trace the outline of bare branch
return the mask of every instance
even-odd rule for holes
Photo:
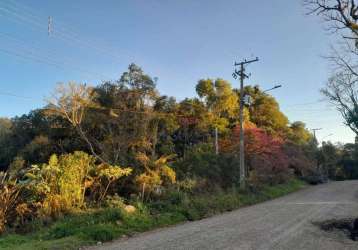
[[[358,36],[358,26],[357,22],[358,18],[358,8],[355,0],[304,0],[303,3],[307,10],[307,14],[310,15],[315,14],[321,17],[324,21],[328,23],[330,29],[336,32],[340,30],[348,30],[357,36]]]
[[[55,114],[64,117],[76,130],[80,136],[87,144],[92,154],[99,160],[103,163],[107,163],[98,153],[97,155],[95,148],[90,140],[84,131],[82,127],[82,122],[84,118],[86,110],[89,108],[94,107],[93,99],[94,97],[94,93],[93,89],[88,87],[84,84],[78,84],[71,82],[66,85],[64,84],[58,84],[56,89],[52,96],[48,101],[49,104],[46,113],[49,115]]]
[[[328,99],[332,104],[336,106],[337,110],[341,113],[346,125],[350,127],[352,131],[358,135],[358,100],[357,95],[358,83],[358,79],[355,75],[343,72],[337,73],[334,77],[330,78],[325,89],[320,90]]]

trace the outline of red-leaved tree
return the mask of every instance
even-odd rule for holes
[[[254,185],[258,185],[260,183],[269,183],[271,184],[284,182],[292,175],[289,166],[289,158],[285,153],[283,149],[284,141],[282,138],[275,136],[269,134],[262,129],[252,126],[245,126],[245,160],[250,182]],[[231,139],[222,141],[223,150],[234,153],[239,150],[240,129],[238,126],[233,129]]]

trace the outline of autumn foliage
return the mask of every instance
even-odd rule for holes
[[[281,183],[290,177],[291,172],[289,168],[289,164],[290,160],[288,155],[285,153],[284,148],[285,142],[283,138],[270,134],[264,130],[251,125],[252,126],[245,126],[245,150],[247,169],[249,175],[254,182],[253,184],[257,185],[259,183]],[[239,149],[240,129],[237,125],[233,130],[231,135],[228,139],[221,141],[221,145],[224,151],[232,153]]]
[[[239,132],[239,104],[240,92],[224,79],[199,79],[196,89],[198,97],[185,99],[178,102],[174,98],[159,94],[154,80],[135,64],[131,64],[117,81],[109,81],[90,87],[85,84],[68,83],[59,85],[45,107],[12,119],[0,119],[0,166],[10,176],[1,184],[4,188],[0,193],[0,232],[7,226],[20,226],[34,220],[52,220],[73,212],[102,207],[125,207],[128,203],[145,202],[166,202],[170,193],[188,194],[209,193],[213,191],[231,189],[239,184],[238,172]],[[244,107],[245,146],[245,158],[250,187],[257,189],[263,186],[287,182],[294,176],[303,176],[309,174],[314,164],[309,146],[312,136],[301,122],[289,123],[288,118],[281,112],[277,101],[257,87],[246,86],[243,93],[252,98],[251,104]],[[215,153],[215,130],[219,138],[219,147]]]

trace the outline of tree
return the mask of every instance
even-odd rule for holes
[[[92,154],[103,163],[106,163],[105,159],[104,159],[97,153],[95,148],[93,144],[88,137],[83,129],[82,125],[87,109],[94,106],[93,100],[94,98],[94,93],[93,88],[87,87],[86,84],[77,84],[73,82],[69,82],[67,85],[62,83],[58,84],[56,89],[52,96],[52,98],[48,100],[49,105],[46,109],[47,114],[52,115],[58,115],[66,119],[76,130],[80,136],[87,144]]]
[[[12,124],[11,120],[6,118],[0,118],[0,137],[6,136],[11,130]]]
[[[166,96],[161,96],[156,100],[153,108],[155,112],[160,112],[153,120],[154,125],[153,128],[153,148],[154,148],[152,156],[154,156],[155,153],[159,155],[170,155],[175,153],[175,146],[174,141],[172,135],[180,128],[179,124],[179,120],[176,115],[178,109],[178,105],[175,98]]]
[[[341,159],[340,153],[338,148],[330,142],[323,142],[318,154],[318,164],[323,172],[322,174],[326,176],[331,179],[336,179],[336,174],[338,164],[339,166],[340,157]]]
[[[160,109],[160,104],[156,103],[159,97],[155,88],[155,80],[143,72],[141,68],[134,64],[128,66],[128,71],[124,72],[118,81],[106,82],[94,88],[95,96],[94,101],[95,105],[100,108],[89,109],[87,118],[84,122],[86,129],[91,136],[91,140],[94,141],[102,157],[112,164],[131,164],[135,159],[136,152],[148,153],[154,155],[158,141],[158,127],[162,116],[155,109]]]
[[[136,177],[136,181],[139,185],[142,193],[142,199],[144,200],[146,192],[148,196],[154,191],[161,192],[161,188],[166,187],[170,184],[174,184],[176,181],[176,174],[174,170],[168,165],[168,161],[172,159],[175,155],[162,156],[158,159],[152,159],[144,154],[140,153],[137,156],[138,161],[141,163],[144,169],[144,172]]]
[[[280,110],[279,105],[275,99],[275,98],[261,91],[256,85],[256,87],[246,86],[245,89],[245,93],[251,97],[251,103],[249,109],[250,117],[250,121],[254,123],[258,127],[262,128],[270,133],[277,134],[282,134],[287,132],[288,119]]]
[[[208,111],[204,103],[197,98],[186,98],[178,104],[177,116],[179,127],[173,134],[173,141],[175,144],[176,151],[179,156],[185,156],[185,153],[188,148],[189,147],[199,143],[206,142],[210,140],[212,127],[212,117]]]
[[[338,159],[338,167],[336,167],[336,176],[335,174],[336,179],[358,179],[358,145],[356,144],[348,143],[338,148],[340,152],[340,156]]]
[[[283,182],[285,180],[290,177],[289,164],[289,159],[283,150],[284,140],[280,137],[271,135],[263,129],[255,127],[245,129],[246,140],[245,141],[245,150],[249,176],[253,174],[261,184],[267,182],[271,184]],[[239,142],[240,127],[236,127],[233,132],[233,143],[237,145]],[[237,146],[233,148],[236,150]]]
[[[19,117],[15,117],[10,120],[7,120],[6,124],[12,124],[6,128],[0,137],[0,167],[5,170],[16,157],[22,157],[25,161],[24,167],[25,167],[33,163],[42,163],[47,162],[50,155],[54,153],[61,154],[71,152],[75,150],[81,150],[85,148],[81,140],[77,139],[76,131],[68,126],[68,122],[63,118],[57,115],[47,116],[43,109],[37,109]]]
[[[214,81],[211,79],[200,80],[196,86],[196,91],[200,98],[204,98],[207,108],[212,112],[219,116],[223,116],[233,118],[231,117],[237,116],[238,110],[238,97],[233,90],[230,83],[222,79],[217,79]]]
[[[299,121],[295,121],[297,122],[294,122],[290,125],[288,133],[288,140],[298,145],[304,145],[309,143],[313,138],[311,133],[307,130],[306,126],[303,122]]]
[[[332,61],[335,66],[335,71],[333,75],[329,80],[326,87],[321,91],[333,104],[341,114],[347,126],[357,134],[358,132],[357,126],[358,118],[357,94],[358,68],[355,62],[358,57],[358,50],[352,46],[352,40],[356,48],[358,44],[358,4],[356,0],[303,0],[309,10],[309,14],[316,14],[322,17],[324,21],[328,23],[328,29],[334,33],[338,33],[343,36],[343,42],[340,50],[334,49],[332,55],[327,58]]]
[[[348,30],[358,37],[358,23],[357,25],[358,17],[358,6],[355,0],[303,0],[304,4],[308,9],[308,14],[316,14],[322,17],[325,22],[329,23],[329,29],[334,32],[344,30]]]
[[[351,74],[342,72],[330,78],[327,84],[326,88],[322,89],[322,92],[328,99],[337,109],[341,114],[344,120],[346,125],[354,132],[358,135],[358,87],[358,78]]]
[[[213,128],[217,128],[223,132],[227,130],[227,128],[232,120],[237,120],[238,116],[238,111],[239,105],[238,96],[232,88],[230,83],[222,79],[216,79],[215,81],[211,79],[201,79],[196,86],[196,91],[199,97],[203,99],[206,107],[208,111],[210,122]]]
[[[283,146],[283,150],[285,153],[289,158],[289,168],[293,170],[295,175],[301,177],[307,176],[313,174],[316,168],[316,155],[311,152],[312,151],[309,145],[301,145],[291,142],[286,142]]]
[[[12,124],[11,120],[4,118],[0,118],[0,170],[5,170],[8,166],[10,163],[12,159],[16,154],[12,148],[10,144],[11,142],[12,128]]]
[[[80,137],[87,145],[86,151],[90,153],[103,163],[125,165],[130,164],[139,165],[135,158],[137,153],[150,154],[156,157],[160,146],[162,151],[169,153],[168,147],[174,148],[170,136],[178,127],[176,116],[177,105],[175,99],[158,95],[155,85],[156,80],[144,73],[142,69],[135,64],[131,64],[118,80],[105,82],[93,88],[82,84],[70,83],[66,85],[62,84],[58,86],[47,108],[47,114],[63,117],[77,132]]]

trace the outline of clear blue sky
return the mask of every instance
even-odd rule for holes
[[[162,94],[174,96],[179,100],[195,95],[195,85],[198,79],[220,77],[231,81],[237,87],[237,82],[232,79],[233,61],[257,55],[261,60],[247,69],[253,74],[246,84],[258,84],[265,89],[279,83],[284,87],[271,93],[279,101],[281,108],[291,121],[300,120],[305,122],[309,128],[323,127],[317,134],[318,140],[332,133],[331,141],[354,142],[354,134],[344,127],[339,114],[326,104],[317,102],[323,98],[318,91],[325,83],[330,73],[329,65],[321,56],[328,53],[330,43],[334,38],[324,33],[321,22],[317,18],[305,16],[301,1],[273,0],[268,1],[256,0],[195,0],[127,0],[110,0],[100,1],[78,0],[45,1],[41,0],[0,0],[0,92],[12,93],[29,99],[5,95],[0,95],[0,116],[14,117],[44,105],[44,98],[49,95],[57,82],[66,82],[71,80],[96,84],[105,79],[117,79],[131,62],[135,62],[151,75],[159,78],[158,87]],[[53,35],[49,37],[47,33],[48,16],[52,17]]]

